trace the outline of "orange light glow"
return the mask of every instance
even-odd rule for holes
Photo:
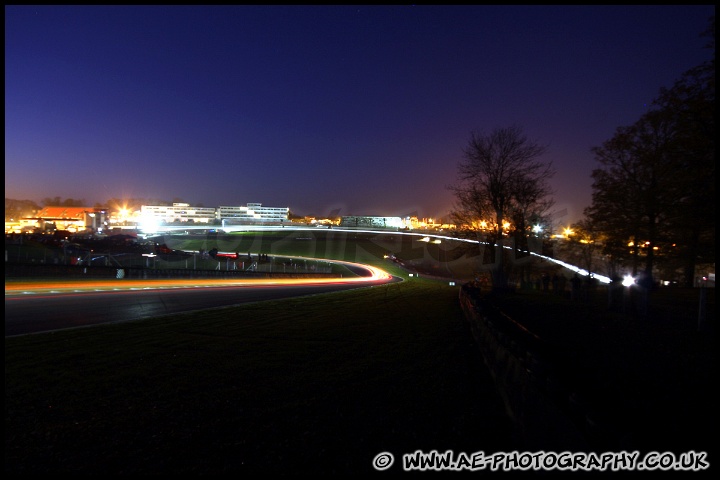
[[[145,279],[131,280],[127,279],[101,280],[14,282],[5,284],[5,294],[23,294],[23,292],[50,293],[71,293],[79,291],[99,291],[144,290],[205,287],[226,287],[302,285],[368,283],[390,280],[392,276],[379,268],[350,262],[336,262],[364,269],[368,272],[367,276],[350,277],[306,278],[268,278],[258,279],[254,278],[236,279]]]

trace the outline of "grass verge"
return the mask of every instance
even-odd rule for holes
[[[715,288],[706,289],[704,306],[707,323],[699,329],[700,289],[680,288],[663,288],[650,292],[645,309],[637,306],[642,297],[637,291],[610,309],[607,290],[602,288],[580,301],[561,295],[534,290],[507,295],[490,295],[489,303],[547,342],[555,353],[558,373],[564,380],[561,388],[555,388],[558,400],[572,415],[574,409],[592,413],[592,418],[583,418],[582,422],[598,424],[596,428],[613,430],[615,449],[651,451],[709,451],[716,424],[715,391]]]
[[[292,299],[124,324],[5,339],[5,473],[113,473],[132,474],[277,472],[372,473],[372,457],[380,452],[409,453],[418,450],[504,450],[512,447],[509,422],[459,309],[457,288],[430,281],[416,281],[301,299]]]
[[[5,473],[160,474],[185,473],[303,473],[340,474],[373,473],[372,456],[386,450],[398,455],[419,450],[487,452],[520,450],[492,382],[465,323],[457,301],[458,289],[445,283],[414,278],[403,283],[334,294],[286,300],[94,328],[5,339]],[[587,370],[577,372],[596,404],[611,404],[637,426],[630,446],[653,446],[657,451],[709,450],[707,438],[714,432],[714,332],[697,332],[697,290],[662,289],[651,298],[649,315],[640,317],[628,311],[610,311],[603,291],[585,303],[539,291],[519,291],[517,295],[493,298],[493,304],[528,328],[549,339]],[[286,235],[278,240],[267,236],[253,240],[212,239],[221,249],[325,257],[374,264],[408,280],[406,272],[381,257],[388,250],[435,268],[438,257],[413,239],[338,238],[330,242]],[[713,288],[708,320],[715,319]]]

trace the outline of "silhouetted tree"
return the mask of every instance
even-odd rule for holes
[[[669,89],[661,89],[659,97],[653,104],[666,117],[671,118],[675,125],[673,146],[679,161],[674,184],[677,200],[674,204],[674,211],[669,214],[667,224],[671,236],[668,240],[675,245],[673,252],[684,273],[684,279],[687,286],[693,286],[696,264],[715,264],[715,129],[714,124],[715,102],[715,20],[713,15],[707,29],[703,34],[708,40],[706,46],[712,53],[710,59],[684,73],[682,77]]]
[[[78,199],[68,198],[64,200],[57,196],[50,198],[51,197],[45,198],[40,202],[45,206],[55,206],[76,207],[80,207],[85,206],[85,199]]]
[[[498,288],[507,287],[507,275],[503,247],[503,224],[514,217],[516,221],[520,221],[523,232],[526,221],[532,215],[538,215],[550,202],[546,197],[552,192],[547,182],[554,174],[551,162],[543,163],[537,159],[546,153],[546,147],[528,139],[517,126],[496,129],[489,134],[472,133],[470,141],[464,152],[464,159],[458,164],[459,184],[449,187],[456,195],[456,206],[452,214],[454,222],[466,230],[479,232],[478,222],[482,220],[490,222],[492,229],[485,234],[485,238],[491,246],[494,254],[492,271],[493,285]],[[511,226],[511,234],[519,227],[517,223]]]
[[[554,200],[551,196],[552,191],[547,183],[543,181],[539,182],[536,178],[530,177],[517,181],[515,201],[511,203],[509,210],[510,221],[513,226],[512,233],[514,238],[515,258],[519,258],[529,255],[530,247],[528,241],[529,237],[533,234],[532,227],[540,223],[546,223],[541,220],[548,217],[548,213],[554,204]]]
[[[682,161],[674,147],[675,125],[672,118],[659,111],[650,111],[631,127],[618,130],[619,142],[608,141],[600,148],[593,149],[599,162],[603,165],[602,171],[594,171],[592,175],[596,178],[603,176],[608,183],[606,187],[611,191],[613,183],[628,194],[625,200],[613,206],[625,214],[621,218],[631,218],[638,233],[633,239],[635,252],[644,254],[644,273],[649,282],[652,279],[656,253],[663,245],[663,240],[667,235],[665,229],[678,199],[677,173]],[[596,210],[605,206],[595,204],[599,197],[594,197],[593,201]]]
[[[584,219],[571,226],[572,233],[564,242],[563,248],[566,253],[568,261],[585,269],[590,272],[599,270],[596,264],[597,254],[601,246],[602,234],[595,230],[595,224],[588,219]],[[612,266],[608,265],[609,276],[612,276]]]
[[[33,200],[18,200],[5,198],[5,221],[17,221],[17,219],[25,217],[32,217],[40,208]]]
[[[633,276],[638,274],[638,264],[644,258],[643,277],[652,282],[653,270],[659,260],[664,265],[671,264],[674,258],[683,258],[686,284],[693,285],[695,264],[702,260],[714,264],[715,203],[714,94],[714,16],[708,33],[712,38],[713,58],[689,71],[669,90],[663,89],[650,110],[631,126],[618,128],[615,135],[601,146],[592,149],[602,167],[593,171],[593,203],[585,212],[596,231],[604,235],[604,254],[616,253],[625,245],[631,244]]]

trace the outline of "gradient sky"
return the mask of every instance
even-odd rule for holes
[[[405,6],[5,6],[5,197],[40,201],[47,197],[85,199],[88,205],[114,198],[178,199],[206,206],[260,204],[290,208],[296,214],[323,216],[339,208],[339,215],[395,215],[443,216],[453,207],[453,195],[446,187],[457,182],[457,166],[473,131],[488,133],[496,128],[517,125],[532,139],[549,147],[542,160],[552,161],[558,172],[552,182],[557,223],[576,222],[591,201],[591,171],[598,166],[590,149],[611,138],[618,127],[636,122],[663,87],[670,87],[684,72],[710,58],[703,33],[715,6]]]

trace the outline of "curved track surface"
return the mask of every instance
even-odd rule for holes
[[[317,279],[270,279],[220,280],[216,279],[168,280],[111,280],[75,282],[5,282],[5,337],[11,336],[125,321],[130,321],[212,308],[218,308],[248,303],[346,290],[389,283],[401,280],[373,267],[365,267],[368,274],[362,277]]]

